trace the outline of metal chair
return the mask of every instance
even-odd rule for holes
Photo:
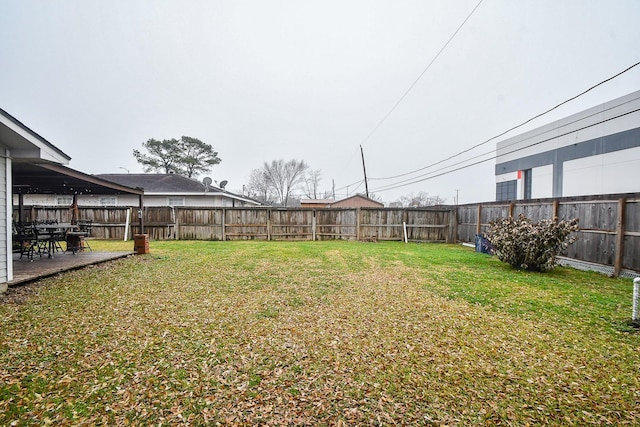
[[[38,252],[38,242],[37,233],[33,224],[24,223],[16,225],[16,240],[20,246],[20,260],[26,254],[29,259],[32,260],[35,253]]]

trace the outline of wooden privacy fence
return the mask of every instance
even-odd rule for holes
[[[619,195],[495,202],[454,206],[427,208],[337,208],[320,209],[247,207],[236,208],[152,207],[145,207],[142,212],[146,232],[152,240],[180,239],[192,240],[404,240],[419,242],[475,242],[475,235],[486,231],[491,220],[501,217],[516,216],[522,213],[533,220],[579,218],[578,239],[564,255],[574,259],[613,267],[616,276],[624,269],[640,272],[640,193]],[[116,207],[79,207],[79,218],[93,220],[93,237],[111,239],[124,239],[126,229],[129,238],[138,232],[138,208]],[[70,222],[72,213],[67,207],[25,207],[23,214],[24,219],[56,219],[61,222]]]
[[[389,209],[365,208],[304,209],[300,208],[205,208],[183,207],[144,207],[143,212],[145,231],[152,240],[178,239],[185,240],[330,240],[335,239],[352,240],[402,240],[406,237],[408,241],[427,242],[454,242],[456,238],[456,216],[454,207],[434,208],[393,208]],[[139,232],[137,208],[115,207],[79,207],[79,218],[93,220],[93,238],[123,239],[128,226],[128,238]],[[56,219],[61,222],[69,222],[72,214],[68,208],[35,206],[26,208],[23,214],[24,220],[41,219]]]
[[[335,239],[350,240],[402,240],[406,234],[408,241],[455,241],[455,210],[451,208],[409,209],[349,208],[332,209],[272,208],[194,208],[190,207],[162,208],[145,208],[145,231],[153,239],[237,240],[331,240]]]
[[[500,217],[516,216],[523,214],[534,221],[557,218],[561,220],[579,219],[578,240],[570,246],[564,255],[569,258],[613,267],[613,275],[618,276],[623,269],[640,271],[640,194],[634,194],[530,200],[524,200],[513,202],[496,202],[458,206],[458,226],[457,237],[459,241],[473,242],[476,234],[481,234],[487,230],[491,221]]]

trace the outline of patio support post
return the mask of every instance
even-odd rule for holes
[[[77,193],[73,193],[73,199],[71,207],[71,219],[70,223],[73,225],[77,224],[79,219],[79,215],[77,197]]]
[[[139,195],[139,224],[140,234],[144,234],[144,211],[143,213],[144,205],[144,197],[143,195]]]
[[[24,204],[24,195],[20,192],[18,195],[18,223],[20,224],[24,223],[23,222],[24,213],[23,215]]]

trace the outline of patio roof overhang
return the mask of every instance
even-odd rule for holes
[[[143,189],[128,187],[86,174],[59,164],[51,163],[36,163],[28,161],[19,161],[15,160],[12,164],[12,188],[13,194],[53,194],[64,195],[87,194],[134,194],[140,196],[144,195]]]

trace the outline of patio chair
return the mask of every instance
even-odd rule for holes
[[[19,224],[16,228],[16,234],[15,238],[20,246],[20,260],[26,254],[29,259],[32,260],[34,255],[38,250],[38,243],[37,234],[35,228],[32,224]]]
[[[53,230],[50,228],[42,228],[42,224],[47,226],[51,225],[49,224],[40,223],[40,227],[34,225],[33,229],[34,231],[37,247],[37,253],[41,256],[46,253],[50,258],[53,256]]]
[[[62,229],[57,229],[52,232],[51,237],[51,247],[54,252],[57,251],[64,252],[64,250],[61,244],[61,242],[66,241],[66,230]]]

